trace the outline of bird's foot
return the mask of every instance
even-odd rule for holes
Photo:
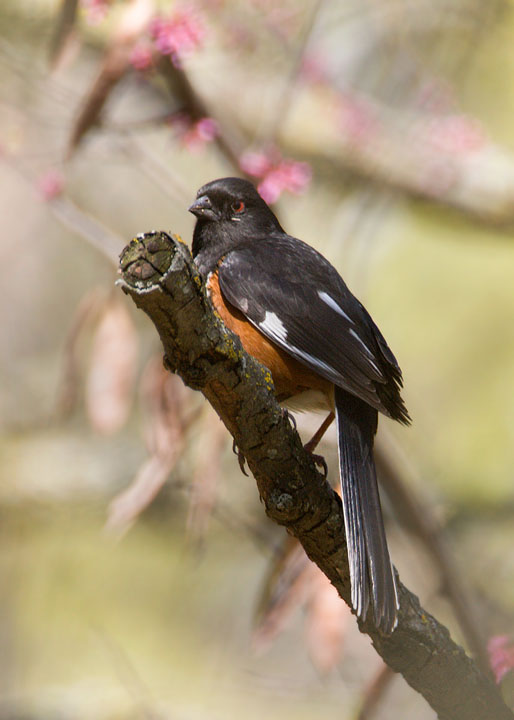
[[[304,449],[310,454],[316,466],[320,468],[325,478],[328,476],[328,468],[325,460],[323,456],[314,453],[314,451],[319,441],[319,440],[325,429],[325,423],[320,431],[308,442],[304,445]],[[289,419],[291,422],[295,430],[297,430],[297,424],[295,418],[287,409],[283,408],[282,411],[284,418]]]
[[[315,465],[320,469],[322,473],[324,478],[326,479],[328,475],[328,467],[324,457],[322,455],[316,454],[310,451],[308,447],[309,443],[308,443],[303,447],[310,455]]]
[[[294,430],[297,430],[297,423],[295,418],[286,408],[282,408],[282,412],[283,416],[285,419],[290,421],[293,426]]]
[[[245,461],[246,463],[245,457],[243,453],[238,447],[235,440],[234,439],[232,448],[233,452],[237,455],[240,468],[243,474],[248,477],[248,473],[246,472],[245,465]]]

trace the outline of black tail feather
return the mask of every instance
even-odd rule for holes
[[[389,555],[383,522],[373,456],[373,444],[378,418],[377,411],[359,399],[336,387],[335,398],[341,484],[352,593],[352,604],[359,617],[365,620],[370,603],[373,607],[375,625],[385,633],[392,632],[397,622],[398,599],[394,574]]]

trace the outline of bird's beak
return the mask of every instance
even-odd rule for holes
[[[196,199],[195,201],[188,209],[192,214],[201,219],[215,220],[219,219],[219,215],[213,207],[210,198],[205,195]]]

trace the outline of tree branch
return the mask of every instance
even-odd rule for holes
[[[228,330],[214,313],[188,249],[177,237],[153,231],[137,237],[124,250],[121,257],[121,287],[154,322],[163,343],[167,368],[180,375],[187,385],[202,392],[212,405],[234,438],[255,478],[268,516],[298,538],[308,555],[328,577],[344,600],[350,605],[350,585],[344,531],[344,522],[340,499],[316,469],[310,456],[304,449],[298,435],[276,401],[270,372],[244,352],[238,338]],[[417,597],[399,583],[400,609],[398,626],[391,636],[385,637],[374,628],[371,620],[359,623],[361,631],[369,635],[377,651],[391,668],[401,673],[412,687],[422,694],[442,720],[513,720],[514,716],[504,703],[497,689],[460,647],[451,640],[448,630],[422,608]]]

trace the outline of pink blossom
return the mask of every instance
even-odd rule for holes
[[[243,171],[252,176],[259,178],[258,191],[266,202],[275,203],[283,192],[287,191],[296,194],[300,194],[307,188],[312,176],[312,172],[308,163],[295,161],[290,159],[283,158],[276,149],[272,149],[266,153],[262,152],[246,152],[240,159],[240,166]]]
[[[239,163],[242,170],[249,175],[256,177],[262,177],[272,169],[272,162],[269,155],[262,152],[246,151],[240,158]]]
[[[497,683],[500,683],[504,676],[514,669],[514,644],[511,637],[505,635],[496,635],[489,638],[488,647],[489,661]]]
[[[91,25],[98,25],[105,17],[109,9],[110,0],[80,0],[80,4],[86,14],[86,20]]]
[[[463,114],[453,114],[434,117],[428,121],[428,141],[437,149],[448,153],[457,154],[463,154],[475,151],[481,148],[486,143],[486,137],[484,132],[479,123],[472,118]]]
[[[181,57],[191,53],[202,45],[205,35],[205,28],[198,14],[192,10],[184,7],[168,17],[156,16],[151,24],[150,31],[157,51],[164,55],[169,55],[175,64],[179,63]]]
[[[143,44],[137,44],[133,49],[130,56],[130,62],[135,69],[141,71],[149,69],[153,63],[153,54],[151,48]]]
[[[182,141],[186,148],[191,151],[197,151],[203,149],[205,145],[213,141],[218,134],[218,126],[215,120],[209,117],[205,117],[194,123],[190,129],[184,134]]]
[[[205,145],[213,141],[219,133],[218,123],[212,118],[206,116],[195,122],[186,113],[173,118],[173,125],[177,131],[181,142],[189,151],[196,152],[203,149]]]
[[[258,186],[259,194],[269,203],[275,203],[285,189],[294,194],[301,194],[310,182],[312,173],[310,167],[307,163],[297,162],[289,160],[284,160],[278,166],[267,173]]]
[[[37,182],[37,188],[42,197],[45,201],[49,201],[62,193],[64,186],[64,177],[60,171],[56,169],[49,169],[41,176],[39,178]]]

